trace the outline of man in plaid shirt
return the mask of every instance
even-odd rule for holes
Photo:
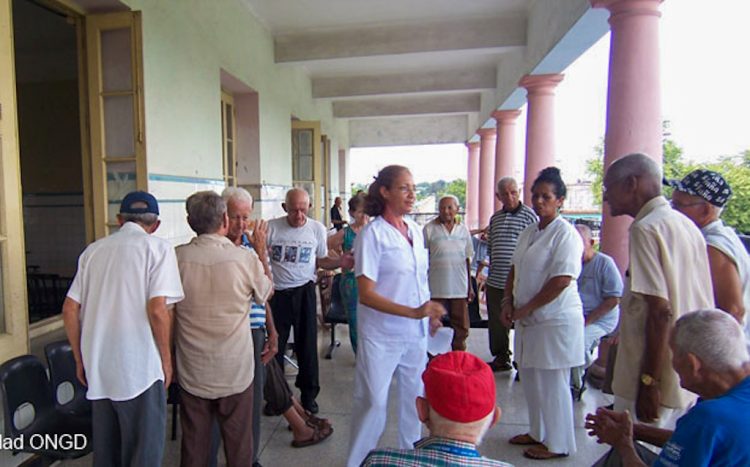
[[[501,410],[495,404],[495,383],[493,373],[487,364],[472,354],[461,351],[453,351],[434,358],[429,364],[422,376],[425,388],[425,398],[419,397],[416,402],[420,419],[428,428],[431,435],[415,443],[413,450],[401,449],[380,449],[371,451],[361,466],[374,467],[442,466],[447,465],[511,467],[511,464],[482,457],[476,449],[488,429],[500,420]]]

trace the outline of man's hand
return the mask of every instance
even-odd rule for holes
[[[469,287],[467,301],[470,303],[474,301],[476,297],[476,295],[470,283]]]
[[[164,375],[164,385],[165,389],[169,388],[173,378],[173,368],[171,362],[171,360],[167,359],[162,359],[162,367]]]
[[[349,253],[344,253],[340,258],[340,264],[341,268],[349,270],[353,269],[354,265],[354,257],[352,253],[348,252]]]
[[[586,415],[585,428],[588,432],[589,436],[596,437],[599,444],[605,443],[611,445],[616,448],[625,446],[632,443],[633,435],[633,425],[629,412],[617,412],[602,408],[598,408],[595,414],[590,414]]]
[[[267,365],[271,360],[278,352],[278,333],[273,332],[268,335],[261,354],[261,361],[263,365]]]
[[[86,387],[88,387],[87,380],[85,374],[85,370],[81,361],[76,361],[76,374],[77,378],[82,385]]]
[[[658,411],[660,404],[660,390],[656,385],[648,386],[641,384],[640,385],[636,402],[636,415],[639,420],[646,423],[652,423],[658,419]]]
[[[267,240],[268,225],[267,221],[261,219],[255,220],[255,225],[252,233],[249,237],[250,242],[258,255],[262,258],[261,252],[266,252],[267,248],[266,244]]]

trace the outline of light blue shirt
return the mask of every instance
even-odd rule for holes
[[[605,299],[611,297],[622,297],[623,289],[623,283],[618,270],[612,258],[602,253],[596,253],[588,263],[584,263],[581,274],[578,279],[578,288],[583,307],[585,317]],[[619,306],[617,306],[596,321],[597,325],[611,332],[616,328],[619,320]]]

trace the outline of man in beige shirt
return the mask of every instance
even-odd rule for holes
[[[608,202],[612,216],[628,215],[635,219],[630,229],[629,267],[626,276],[625,293],[621,302],[620,341],[614,371],[613,389],[615,396],[615,410],[629,410],[642,422],[669,423],[674,410],[686,409],[694,399],[693,395],[680,387],[678,376],[671,366],[671,353],[668,347],[668,338],[671,327],[680,316],[693,310],[713,307],[713,296],[705,242],[700,232],[689,219],[673,210],[661,193],[662,171],[655,161],[643,154],[630,154],[614,162],[608,169],[604,179],[604,201]]]
[[[247,317],[249,301],[263,304],[273,292],[273,283],[264,273],[263,266],[255,254],[237,247],[226,236],[229,224],[226,205],[222,197],[212,191],[194,193],[187,200],[188,223],[198,236],[189,243],[178,247],[176,251],[179,269],[186,298],[175,309],[175,339],[178,382],[181,386],[181,420],[182,432],[181,461],[183,466],[205,466],[208,462],[212,418],[216,417],[220,426],[228,465],[251,467],[253,458],[252,422],[253,382],[253,344]]]

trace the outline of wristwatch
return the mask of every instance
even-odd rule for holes
[[[642,373],[644,374],[641,374],[640,379],[641,383],[646,386],[654,386],[658,381],[652,376],[646,373]]]

